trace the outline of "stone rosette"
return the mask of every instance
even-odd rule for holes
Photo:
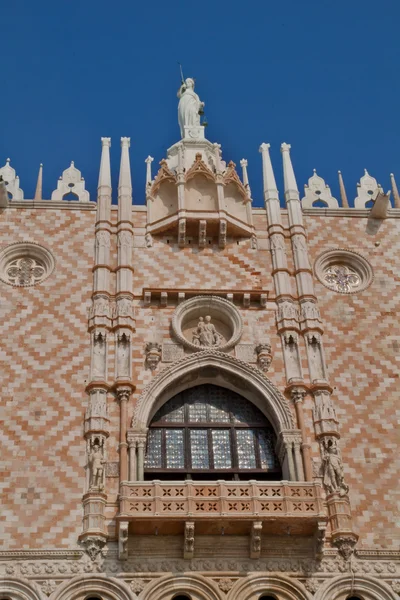
[[[243,324],[241,316],[239,312],[232,302],[225,299],[214,296],[196,296],[181,303],[175,310],[172,320],[172,328],[175,338],[185,347],[194,351],[200,351],[213,348],[221,352],[227,352],[238,343],[241,337],[243,329]],[[190,336],[193,329],[202,316],[203,320],[206,316],[210,316],[219,334],[222,334],[222,342],[218,345],[208,347],[197,345],[191,341]]]
[[[0,280],[9,285],[16,287],[30,287],[42,283],[53,271],[55,267],[55,260],[53,254],[46,248],[35,242],[25,241],[13,243],[2,249],[0,253]],[[36,278],[28,283],[21,283],[15,280],[10,279],[8,272],[12,264],[21,259],[31,259],[37,267],[41,270],[41,274]]]
[[[352,250],[344,248],[334,248],[326,251],[319,255],[314,264],[314,273],[318,280],[327,288],[338,293],[351,294],[359,293],[367,288],[372,282],[374,278],[373,269],[368,260],[358,253]],[[336,268],[343,269],[348,271],[348,276],[354,274],[354,282],[350,285],[341,287],[339,283],[336,286],[333,275],[331,281],[327,280],[327,276],[331,270]]]

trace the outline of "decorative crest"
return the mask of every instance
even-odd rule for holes
[[[237,186],[240,192],[244,198],[249,198],[245,187],[241,181],[236,171],[236,164],[232,161],[230,161],[224,174],[223,180],[225,185],[233,183]]]
[[[364,209],[369,201],[375,201],[379,193],[384,194],[382,187],[378,184],[376,179],[369,175],[368,171],[364,169],[365,173],[363,177],[361,177],[360,181],[357,185],[357,196],[355,199],[355,208]]]
[[[304,185],[305,195],[301,201],[301,203],[303,208],[312,208],[315,202],[321,201],[329,208],[338,208],[339,206],[338,202],[331,194],[330,187],[325,183],[324,179],[317,175],[315,168],[313,171],[313,176],[308,181],[308,185]]]
[[[7,158],[6,165],[0,168],[0,175],[3,179],[8,194],[11,194],[11,200],[24,200],[24,195],[23,190],[19,187],[20,185],[19,177],[16,175],[16,171],[10,165],[10,158]]]
[[[151,194],[154,194],[159,188],[161,184],[165,181],[172,183],[176,183],[176,177],[173,172],[169,168],[167,163],[168,162],[164,159],[160,161],[160,168],[157,174],[151,189]]]
[[[204,175],[208,179],[215,182],[215,176],[209,168],[202,159],[202,153],[196,153],[195,160],[193,164],[188,171],[186,175],[186,181],[188,181],[198,174]]]
[[[83,202],[90,202],[90,197],[89,193],[85,188],[85,183],[84,179],[81,175],[81,172],[74,166],[74,162],[72,160],[70,167],[63,172],[57,183],[57,189],[52,192],[51,200],[63,200],[65,196],[71,193],[77,196],[77,200]]]

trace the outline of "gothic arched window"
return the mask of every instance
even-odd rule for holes
[[[204,384],[181,392],[165,403],[155,415],[150,425],[148,436],[145,469],[145,479],[172,479],[186,475],[196,479],[281,479],[281,469],[275,453],[276,438],[272,427],[262,412],[250,402],[236,393],[227,389],[208,384]]]

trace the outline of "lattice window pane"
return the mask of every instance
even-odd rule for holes
[[[256,463],[255,448],[254,441],[255,431],[251,429],[237,429],[236,432],[237,443],[238,459],[238,464],[239,468],[244,469],[256,469]]]
[[[216,429],[211,431],[212,437],[213,454],[214,462],[214,469],[225,469],[232,468],[231,448],[230,437],[230,431],[227,429]]]
[[[182,399],[179,394],[179,396],[172,399],[163,406],[157,413],[154,418],[155,422],[159,421],[164,422],[175,422],[184,423],[184,404]]]
[[[161,429],[150,429],[148,434],[147,443],[147,450],[145,462],[145,467],[150,468],[162,468],[162,449],[161,445],[162,431]]]
[[[268,430],[258,430],[258,439],[260,451],[260,456],[261,468],[266,469],[272,469],[278,467],[278,463],[274,448],[275,442],[275,437],[272,431]]]
[[[191,389],[186,392],[187,396],[188,408],[188,422],[207,422],[207,403],[206,386],[199,386]]]
[[[192,469],[209,469],[209,459],[208,436],[208,431],[205,429],[191,429],[190,433],[191,459]]]
[[[220,402],[212,401],[209,406],[209,422],[230,423],[230,415],[228,407],[225,402]]]
[[[183,429],[166,429],[165,433],[166,437],[166,467],[168,468],[183,469],[185,465],[184,464],[184,444]]]
[[[232,416],[233,422],[247,424],[245,423],[264,424],[266,421],[264,415],[255,407],[248,401],[237,398],[231,406]]]

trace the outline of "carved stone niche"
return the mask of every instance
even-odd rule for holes
[[[241,337],[243,329],[243,324],[241,316],[234,304],[222,298],[211,296],[197,296],[181,303],[174,312],[172,323],[173,332],[177,340],[185,347],[193,351],[199,351],[209,349],[214,349],[224,352],[228,351],[238,343]]]

